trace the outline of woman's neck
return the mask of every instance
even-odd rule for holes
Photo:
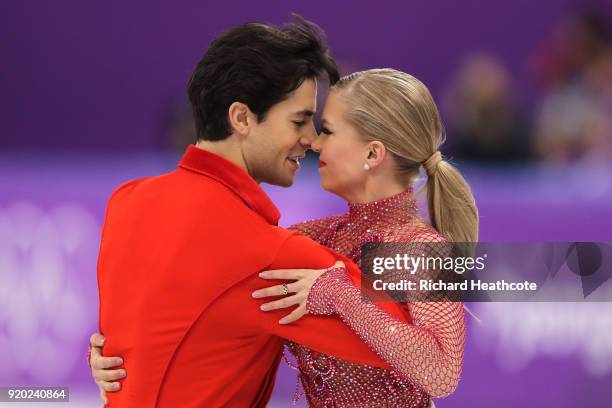
[[[417,214],[417,205],[413,190],[411,185],[398,193],[384,197],[383,198],[362,203],[348,203],[349,208],[348,217],[351,224],[357,226],[362,225],[366,228],[371,229],[376,229],[377,225],[396,225],[405,223],[413,219]]]
[[[379,179],[369,179],[361,189],[355,189],[351,194],[344,197],[349,204],[363,204],[378,201],[402,193],[409,187],[409,183],[405,185],[394,180],[394,181]]]

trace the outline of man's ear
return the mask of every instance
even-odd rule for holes
[[[243,136],[245,136],[248,134],[252,121],[251,117],[253,116],[248,106],[241,102],[235,102],[230,105],[228,112],[228,117],[230,126],[233,132]]]
[[[382,142],[378,141],[371,141],[367,147],[368,151],[367,156],[367,163],[369,164],[370,168],[374,168],[382,163],[386,155],[386,148]]]

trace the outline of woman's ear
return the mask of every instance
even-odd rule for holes
[[[374,168],[382,163],[386,155],[386,149],[383,143],[379,141],[373,141],[368,144],[367,149],[367,157],[366,161],[370,168]]]
[[[251,111],[247,105],[241,102],[235,102],[230,105],[228,112],[228,117],[230,126],[233,132],[243,136],[247,135],[249,131],[249,126],[251,123],[250,117]]]

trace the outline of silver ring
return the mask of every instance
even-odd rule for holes
[[[281,286],[283,291],[283,295],[287,295],[289,293],[289,289],[287,284],[282,284]]]

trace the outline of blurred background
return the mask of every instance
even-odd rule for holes
[[[96,260],[104,208],[111,191],[123,181],[171,171],[194,135],[185,89],[188,76],[215,36],[232,26],[251,21],[283,24],[293,10],[323,27],[343,74],[374,67],[391,67],[411,73],[429,86],[440,108],[448,134],[443,154],[458,166],[472,186],[481,215],[481,240],[492,242],[565,241],[612,241],[612,2],[567,0],[463,1],[407,1],[261,2],[153,1],[6,1],[0,7],[0,386],[69,386],[73,406],[101,406],[85,360],[89,335],[97,330]],[[482,323],[471,320],[462,381],[454,395],[436,402],[438,407],[563,407],[610,406],[612,390],[612,303],[546,303],[538,304],[472,304]],[[282,211],[282,225],[345,211],[345,204],[319,188],[315,156],[309,155],[291,190],[264,186]],[[296,383],[295,373],[283,363],[270,407],[290,407]],[[320,90],[320,111],[325,92]]]

